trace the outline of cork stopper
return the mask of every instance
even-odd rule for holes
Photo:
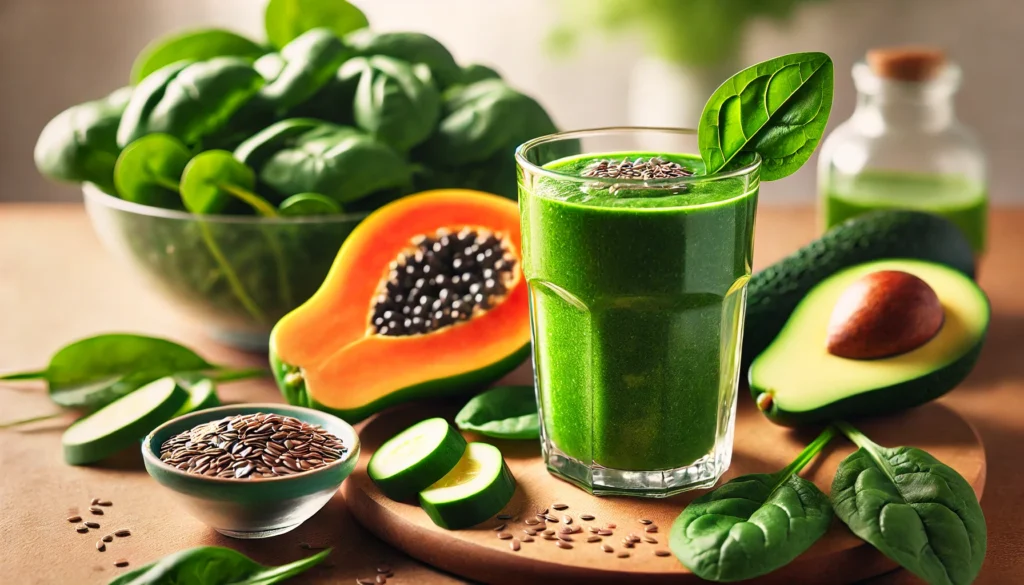
[[[946,57],[944,51],[935,47],[890,47],[872,49],[867,52],[866,60],[873,73],[882,78],[901,81],[918,82],[931,80],[938,76],[946,65]]]

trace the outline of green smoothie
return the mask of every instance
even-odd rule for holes
[[[984,186],[957,175],[933,175],[887,172],[868,172],[852,177],[839,179],[824,188],[824,218],[826,229],[853,217],[873,210],[900,208],[930,212],[943,216],[959,226],[978,255],[984,251],[986,243],[988,198]]]
[[[746,283],[751,273],[753,228],[757,198],[757,181],[739,177],[693,183],[682,189],[608,189],[606,185],[541,176],[520,188],[525,276],[529,282],[534,338],[534,364],[546,441],[554,448],[586,465],[629,471],[669,470],[689,466],[708,454],[729,430],[737,379]],[[578,177],[598,160],[658,156],[701,174],[704,167],[699,157],[645,152],[591,154],[559,159],[542,168]]]

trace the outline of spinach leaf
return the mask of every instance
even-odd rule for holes
[[[358,58],[351,60],[363,68],[354,98],[354,118],[357,125],[378,140],[399,152],[406,152],[412,147],[424,141],[432,132],[440,115],[440,97],[431,77],[430,69],[423,65],[413,65],[390,57],[375,56],[367,58]]]
[[[101,99],[73,106],[54,117],[44,128],[35,145],[34,158],[37,169],[43,174],[57,180],[75,182],[91,182],[108,193],[114,193],[114,168],[120,149],[115,138],[122,114],[132,94],[132,88],[122,88]]]
[[[301,193],[289,197],[282,202],[278,208],[280,215],[292,217],[296,216],[327,215],[341,213],[343,208],[334,200],[318,193]]]
[[[683,564],[701,578],[713,581],[728,582],[748,579],[771,572],[787,564],[805,551],[827,532],[832,518],[832,509],[828,498],[812,483],[798,476],[799,471],[833,438],[835,431],[829,427],[788,466],[776,474],[751,474],[738,477],[691,502],[673,524],[669,538],[670,548]]]
[[[145,136],[129,144],[121,153],[115,166],[114,181],[119,197],[140,204],[171,209],[183,209],[182,202],[179,191],[179,185],[182,174],[191,157],[191,153],[182,143],[172,136],[160,133],[153,133]]]
[[[426,65],[430,70],[439,87],[443,89],[456,83],[463,82],[461,69],[451,54],[440,42],[426,34],[415,32],[374,32],[369,29],[362,29],[345,36],[345,42],[356,50],[357,54],[363,56],[385,56],[416,64]]]
[[[267,217],[275,217],[277,213],[275,207],[254,192],[256,180],[253,170],[235,158],[230,152],[222,150],[209,150],[199,154],[190,161],[183,172],[180,185],[181,195],[187,209],[194,214],[216,214],[225,212],[233,202],[241,202],[255,210],[258,214]]]
[[[288,43],[277,56],[279,60],[258,62],[254,67],[269,81],[257,95],[257,104],[264,104],[277,116],[282,116],[314,95],[334,77],[342,63],[352,54],[330,30],[323,28],[309,30]]]
[[[150,74],[167,65],[184,60],[199,61],[221,56],[231,56],[243,58],[252,61],[266,53],[266,49],[247,38],[227,30],[219,29],[203,29],[180,32],[154,40],[141,51],[133,63],[131,73],[131,84],[137,84]]]
[[[831,110],[833,91],[833,62],[825,53],[796,53],[765,61],[743,70],[724,82],[709,99],[703,111],[698,128],[699,148],[708,174],[719,172],[747,160],[755,151],[762,159],[760,174],[762,180],[776,180],[791,174],[807,161],[821,138]]]
[[[262,165],[256,168],[260,181],[283,197],[310,192],[323,194],[342,204],[360,199],[376,192],[394,188],[407,189],[411,182],[412,169],[397,153],[365,134],[353,128],[325,123],[294,135],[290,132],[261,151],[257,158],[266,157]],[[249,150],[244,143],[238,150]]]
[[[235,374],[250,377],[267,374],[262,370],[235,370],[211,364],[190,349],[165,339],[131,334],[103,334],[74,342],[58,350],[52,357],[45,370],[0,376],[0,380],[43,379],[47,381],[51,400],[64,407],[92,409],[102,407],[152,381],[167,376],[206,372],[224,375]]]
[[[501,79],[501,75],[497,71],[490,67],[479,64],[471,64],[462,68],[461,75],[459,83],[468,85],[480,81],[487,79]]]
[[[265,26],[267,38],[274,47],[281,48],[305,32],[314,28],[325,27],[340,37],[359,29],[367,27],[369,23],[365,15],[355,6],[344,0],[270,0],[265,11]]]
[[[876,444],[847,423],[837,423],[842,432],[860,448],[841,462],[831,487],[832,499],[837,516],[859,537],[871,544],[888,557],[932,585],[966,585],[974,580],[981,568],[987,548],[987,530],[984,516],[972,487],[961,475],[926,452],[912,447],[885,448]]]
[[[153,563],[115,578],[107,585],[163,585],[171,583],[178,585],[269,585],[282,582],[304,572],[323,561],[330,554],[331,548],[292,563],[274,567],[267,567],[232,549],[213,546],[202,546],[173,553]]]
[[[473,431],[489,437],[508,439],[539,439],[539,427],[538,410],[535,392],[533,386],[507,386],[490,389],[472,398],[457,414],[455,421],[459,429]]]
[[[236,57],[217,57],[206,61],[174,63],[158,70],[147,77],[138,85],[124,112],[117,133],[118,144],[123,147],[144,135],[156,132],[168,133],[190,147],[200,144],[203,139],[222,130],[235,113],[264,85],[265,81],[249,62]]]

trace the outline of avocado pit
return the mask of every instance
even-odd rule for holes
[[[921,347],[938,333],[944,322],[944,310],[938,296],[929,284],[915,275],[900,270],[883,270],[870,273],[853,282],[840,296],[833,310],[828,327],[827,340],[827,352],[839,357],[864,360],[882,358],[905,353]]]

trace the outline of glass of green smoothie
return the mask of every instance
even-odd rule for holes
[[[530,292],[535,378],[541,418],[543,455],[550,471],[594,494],[661,497],[714,484],[730,465],[746,291],[752,263],[752,241],[760,175],[760,159],[756,154],[727,172],[705,175],[694,130],[643,128],[609,128],[549,135],[530,141],[517,149],[523,266]]]

